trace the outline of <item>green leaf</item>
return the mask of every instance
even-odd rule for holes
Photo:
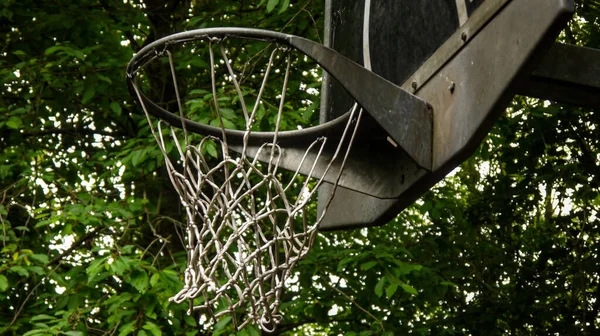
[[[137,336],[147,336],[147,335],[146,331],[142,330],[139,330],[137,334]]]
[[[302,115],[303,121],[306,122],[310,121],[315,111],[319,105],[319,101],[317,100],[316,100],[309,106],[308,106]]]
[[[110,107],[113,112],[118,115],[120,115],[122,111],[122,109],[119,103],[118,103],[114,101],[110,103]]]
[[[49,259],[47,255],[43,254],[34,254],[30,256],[30,260],[31,259],[38,262],[42,264],[47,264],[49,261]]]
[[[4,275],[0,274],[0,291],[4,292],[5,291],[8,289],[8,284],[9,286],[8,280]]]
[[[174,286],[178,286],[177,287],[181,285],[181,281],[177,272],[167,269],[168,270],[163,270],[160,274],[162,280],[170,283]]]
[[[138,150],[133,152],[132,159],[131,161],[134,167],[135,167],[141,162],[142,162],[146,155],[146,150],[144,149],[140,150]]]
[[[122,325],[119,329],[119,336],[124,336],[128,335],[133,331],[135,330],[135,323],[138,321],[134,320],[133,320],[124,325]]]
[[[361,264],[360,269],[365,271],[370,269],[377,265],[378,262],[376,261],[371,261]]]
[[[247,329],[249,333],[249,336],[260,336],[261,334],[261,333],[255,326],[251,325],[244,329]]]
[[[236,125],[228,119],[224,118],[222,118],[224,127],[227,129],[237,129]]]
[[[51,219],[47,220],[43,220],[37,223],[34,227],[37,228],[41,227],[46,226],[53,223],[54,221]]]
[[[100,74],[97,74],[98,78],[103,81],[109,84],[112,84],[112,80],[108,77]]]
[[[17,245],[13,244],[8,244],[7,246],[3,248],[0,252],[3,253],[11,253],[17,250]]]
[[[50,47],[45,50],[44,53],[45,55],[49,55],[55,53],[57,51],[66,49],[64,47],[59,45],[55,45],[55,46]]]
[[[30,322],[33,322],[43,320],[56,320],[56,317],[45,314],[40,314],[35,316],[30,319]]]
[[[204,95],[208,93],[210,93],[206,90],[202,89],[194,89],[189,92],[189,95]]]
[[[64,333],[65,335],[74,336],[82,336],[84,335],[83,332],[79,331],[68,331]]]
[[[155,287],[159,280],[159,276],[160,277],[158,273],[155,273],[151,276],[150,281],[150,285],[153,287]]]
[[[347,257],[341,260],[338,264],[337,271],[340,272],[344,270],[347,264],[352,262],[356,260],[356,258],[351,256],[352,257]]]
[[[383,286],[385,285],[386,279],[385,277],[382,277],[376,285],[374,291],[377,296],[380,297],[383,295]]]
[[[215,325],[215,332],[221,331],[222,330],[229,324],[232,319],[232,317],[231,316],[227,316],[223,318]]]
[[[142,270],[134,270],[131,274],[128,280],[129,283],[135,287],[138,291],[143,292],[147,289],[149,281],[148,276],[146,272]]]
[[[199,28],[199,26],[205,19],[205,17],[203,16],[197,16],[187,20],[187,26],[190,27],[195,28]]]
[[[27,266],[26,269],[31,272],[35,273],[39,275],[43,275],[45,274],[44,269],[38,266]]]
[[[236,129],[236,126],[229,120],[224,117],[221,118],[221,119],[223,123],[223,127],[226,129]],[[213,120],[210,123],[211,126],[220,128],[221,126],[221,122],[218,118]]]
[[[133,300],[133,296],[134,295],[129,292],[124,292],[124,293],[117,295],[112,296],[112,297],[102,303],[108,306],[108,311],[112,313],[124,307],[126,302],[132,302]]]
[[[81,60],[84,60],[85,56],[86,55],[82,52],[78,50],[72,50],[74,56]]]
[[[68,309],[70,310],[74,310],[78,308],[79,308],[83,298],[82,295],[75,294],[77,295],[71,295],[69,296],[69,300],[67,304]]]
[[[84,104],[88,103],[95,95],[95,86],[91,85],[83,92],[82,103]]]
[[[269,13],[275,8],[279,1],[280,0],[268,0],[267,6],[266,9],[267,13]]]
[[[196,325],[196,319],[193,317],[186,314],[184,317],[184,322],[185,320],[186,325],[193,327],[197,326]]]
[[[290,2],[290,0],[283,0],[280,7],[278,14],[280,14],[284,12],[288,9]]]
[[[102,271],[102,270],[107,258],[106,257],[102,258],[96,259],[91,262],[89,267],[85,270],[88,275],[88,284],[92,282],[96,276],[98,276]]]
[[[418,294],[417,290],[413,287],[405,283],[403,283],[400,285],[404,291],[408,293],[413,295],[417,295]]]
[[[394,283],[391,283],[386,289],[386,295],[389,300],[394,294],[397,290],[398,289],[398,285]]]
[[[414,270],[414,266],[408,263],[397,261],[393,262],[398,266],[395,271],[395,272],[397,276],[408,274],[410,273]]]
[[[119,258],[115,260],[110,264],[110,266],[111,270],[116,274],[120,276],[122,276],[127,269],[128,269],[128,265],[120,258]]]
[[[157,318],[157,314],[154,311],[157,305],[157,302],[155,301],[147,305],[146,306],[145,315],[151,319],[153,319],[153,320]]]
[[[159,327],[155,324],[149,321],[148,320],[142,328],[151,332],[153,336],[161,336],[162,334],[162,333]]]
[[[227,119],[231,120],[235,120],[238,117],[233,109],[227,108],[220,108],[219,110],[222,116]]]
[[[25,277],[29,275],[29,273],[24,267],[20,266],[14,266],[10,268],[9,269],[10,272],[14,272],[22,276],[26,276]]]
[[[455,287],[458,287],[458,285],[452,282],[448,281],[443,281],[439,283],[441,284],[440,285]]]
[[[209,155],[215,158],[219,157],[218,156],[216,145],[211,141],[207,141],[204,146]]]
[[[12,129],[20,129],[22,125],[22,121],[21,118],[14,116],[13,116],[9,118],[9,119],[6,123],[7,126]]]

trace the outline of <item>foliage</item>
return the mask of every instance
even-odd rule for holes
[[[183,29],[217,26],[248,26],[282,31],[322,41],[322,1],[144,0],[20,1],[8,0],[0,4],[0,35],[5,42],[0,55],[0,76],[5,88],[0,100],[0,224],[3,228],[0,256],[0,333],[10,335],[158,335],[233,334],[230,320],[224,319],[214,325],[187,313],[187,307],[167,301],[181,288],[186,255],[181,240],[184,216],[163,167],[161,157],[139,108],[133,102],[124,83],[124,68],[134,52],[155,39]],[[278,332],[287,335],[320,334],[373,335],[430,334],[594,334],[600,326],[599,229],[600,144],[597,136],[600,120],[597,111],[517,97],[474,156],[386,227],[320,234],[311,253],[298,266],[283,300],[284,321]],[[579,15],[561,37],[573,43],[600,48],[599,7],[596,1],[580,1],[577,7]],[[248,327],[237,335],[259,335],[256,327]],[[156,71],[156,77],[164,82],[168,72]],[[162,101],[168,102],[172,93],[165,92]]]

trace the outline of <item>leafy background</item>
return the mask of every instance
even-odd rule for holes
[[[169,303],[168,299],[179,290],[186,259],[179,232],[185,220],[141,111],[128,94],[124,81],[124,70],[133,53],[153,40],[184,29],[217,26],[246,26],[282,31],[322,41],[323,9],[322,1],[132,0],[57,0],[51,1],[5,0],[0,3],[0,32],[3,42],[0,57],[0,78],[4,85],[0,101],[0,223],[2,230],[0,261],[0,333],[8,335],[235,335],[228,318],[214,325],[186,314],[187,306]],[[600,327],[599,227],[600,147],[598,133],[600,118],[598,111],[517,96],[474,156],[388,225],[362,230],[320,234],[312,252],[300,265],[286,292],[282,308],[285,319],[277,335],[331,334],[359,335],[446,334],[528,335],[533,334],[594,335]],[[567,42],[600,49],[600,6],[597,0],[577,1],[577,15],[560,37]],[[236,335],[259,335],[257,328],[249,327]]]

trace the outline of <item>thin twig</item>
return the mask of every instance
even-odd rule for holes
[[[169,242],[168,240],[164,240],[163,244],[156,255],[155,256],[151,265],[152,268],[155,264],[158,258],[162,252],[165,247],[166,247]]]
[[[0,212],[0,221],[2,225],[3,237],[2,241],[3,245],[3,248],[7,247],[6,246],[6,226],[2,215]],[[8,211],[7,212],[8,214]]]
[[[59,255],[57,256],[48,263],[49,266],[59,262],[64,258],[69,255],[77,248],[83,244],[85,242],[96,237],[100,232],[104,231],[107,227],[101,227],[84,235],[81,239],[72,244],[71,247]]]
[[[119,326],[120,326],[121,321],[118,321],[114,328],[113,327],[112,331],[108,331],[104,333],[104,336],[109,335],[113,336],[112,335],[117,331]]]
[[[374,315],[364,308],[348,295],[339,289],[332,285],[329,281],[325,280],[324,283],[329,286],[329,287],[343,296],[349,301],[357,307],[357,308],[365,313],[377,322],[380,326],[383,332],[385,329],[383,323],[376,317]]]
[[[317,26],[316,21],[310,12],[306,9],[311,3],[312,1],[313,0],[309,1],[293,15],[293,16],[280,30],[280,32],[284,32],[282,31],[289,26],[302,12],[306,12],[312,20],[315,27]],[[319,33],[317,28],[317,37],[320,43],[322,44],[322,40]]]
[[[124,137],[127,135],[124,133],[120,133],[110,132],[99,130],[94,130],[83,128],[50,128],[48,129],[39,131],[27,132],[21,133],[25,137],[38,136],[42,136],[58,134],[66,134],[75,136],[78,135],[98,135],[110,137]]]
[[[55,267],[46,275],[42,279],[38,284],[31,289],[19,308],[15,314],[12,320],[5,328],[0,334],[3,334],[15,323],[23,309],[25,305],[32,295],[41,284],[51,275],[55,272],[58,267],[60,267],[60,263]]]

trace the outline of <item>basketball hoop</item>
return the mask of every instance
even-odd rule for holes
[[[237,331],[254,321],[265,331],[273,331],[282,318],[279,312],[282,293],[296,263],[309,252],[325,209],[318,218],[309,221],[307,207],[314,200],[317,189],[325,181],[337,186],[363,113],[357,103],[344,115],[326,124],[315,126],[297,117],[301,111],[307,116],[314,102],[308,101],[292,106],[286,100],[292,76],[309,83],[319,63],[325,70],[329,66],[322,61],[323,52],[335,52],[313,42],[289,35],[253,29],[215,28],[176,34],[159,40],[143,48],[131,61],[127,70],[128,87],[144,111],[152,133],[164,157],[168,174],[187,214],[186,244],[188,265],[185,271],[185,287],[171,300],[177,303],[190,301],[190,310],[200,310],[216,322],[225,315],[230,315]],[[155,68],[168,63],[176,102],[156,102],[143,92],[149,85]],[[176,72],[208,76],[208,89],[191,89],[197,78],[179,83]],[[187,59],[206,57],[183,66],[174,60],[178,54]],[[305,83],[294,82],[295,90],[304,90],[302,96],[310,95]],[[253,51],[257,53],[239,64],[239,54]],[[289,125],[287,113],[292,113],[298,120],[296,125]],[[308,68],[299,74],[293,71]]]

